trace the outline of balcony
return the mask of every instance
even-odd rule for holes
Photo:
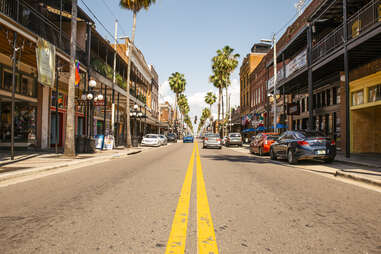
[[[25,27],[26,29],[40,37],[48,41],[67,54],[70,55],[70,36],[59,28],[53,21],[47,18],[48,14],[43,14],[42,12],[38,11],[31,6],[25,1],[20,0],[0,0],[0,12],[12,19],[16,22]],[[82,63],[87,63],[85,50],[80,47],[77,42],[76,58]]]
[[[381,0],[373,1],[364,6],[363,8],[349,18],[347,22],[348,34],[347,38],[349,42],[356,39],[367,32],[374,25],[381,22]],[[314,63],[327,56],[344,45],[344,27],[345,26],[341,25],[334,30],[313,46],[312,51],[312,62]]]

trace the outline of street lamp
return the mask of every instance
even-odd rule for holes
[[[273,47],[273,51],[274,55],[273,57],[274,73],[274,90],[273,94],[268,94],[269,97],[272,96],[274,100],[274,117],[273,121],[274,127],[274,132],[277,132],[276,122],[277,116],[276,103],[277,103],[276,99],[277,89],[277,54],[276,41],[276,37],[275,32],[272,39],[273,40],[263,39],[262,38],[261,42],[268,43],[272,43]]]
[[[146,116],[143,112],[139,111],[139,107],[136,103],[133,108],[133,111],[130,112],[130,117],[134,119],[134,133],[133,142],[133,146],[137,147],[138,145],[137,127],[137,120],[143,118],[147,117]]]

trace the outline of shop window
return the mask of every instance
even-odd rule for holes
[[[14,138],[15,142],[20,143],[28,143],[35,144],[36,138],[36,119],[37,107],[31,104],[24,102],[16,102],[15,104],[14,133]],[[0,114],[1,118],[0,125],[0,142],[11,142],[11,104],[8,102],[4,102],[0,104]]]
[[[330,106],[331,102],[331,91],[329,88],[326,92],[326,98],[327,96],[326,101],[327,102],[326,105],[329,106]]]
[[[352,96],[352,106],[355,106],[360,105],[364,103],[364,91],[362,90],[358,90],[360,91],[352,92],[351,98]]]
[[[381,99],[381,83],[380,85],[376,85],[376,86],[369,87],[368,92],[368,102],[373,102],[380,101]]]
[[[317,108],[321,108],[321,95],[319,92],[317,95]]]
[[[4,71],[4,79],[2,84],[2,88],[9,91],[12,91],[12,73],[7,71]],[[17,91],[17,87],[19,83],[19,76],[20,75],[16,74],[16,89]]]
[[[333,105],[340,104],[340,88],[338,87],[334,87],[333,90]]]
[[[322,107],[326,107],[326,93],[324,90],[321,94],[322,100]]]
[[[64,108],[65,104],[64,105],[65,100],[64,99],[64,95],[62,93],[58,93],[58,108]],[[57,102],[57,100],[56,91],[52,91],[51,104],[51,106],[55,107]]]
[[[36,97],[36,84],[33,79],[23,76],[22,75],[20,86],[19,93],[26,96],[32,97]]]

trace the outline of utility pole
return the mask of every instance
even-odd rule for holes
[[[276,41],[276,37],[275,32],[272,39],[273,46],[274,60],[273,59],[274,65],[274,102],[274,132],[277,132],[276,124],[277,116],[277,107],[276,109],[277,104],[277,100],[276,95],[277,97],[277,54]]]
[[[111,132],[115,137],[115,93],[116,75],[116,66],[117,48],[117,34],[118,24],[118,20],[115,20],[114,40],[114,48],[115,52],[114,53],[113,72],[112,94],[112,103],[111,122]],[[115,142],[114,143],[115,145]]]

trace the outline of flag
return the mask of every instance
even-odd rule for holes
[[[80,82],[81,76],[80,78],[79,69],[79,61],[75,61],[76,68],[75,69],[75,86],[78,87]]]

